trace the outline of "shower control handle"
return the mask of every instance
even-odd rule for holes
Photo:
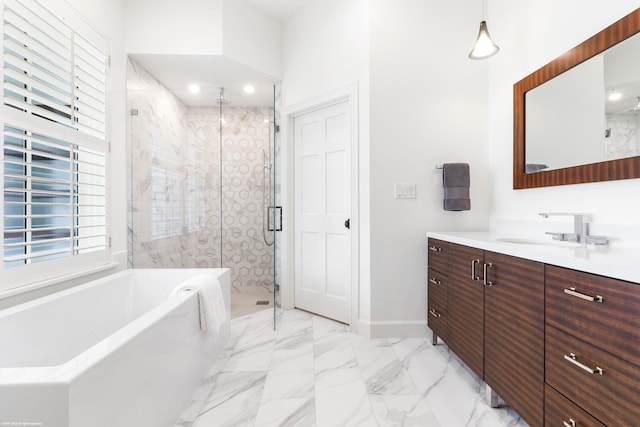
[[[351,218],[347,219],[344,223],[345,228],[350,229],[350,219]]]

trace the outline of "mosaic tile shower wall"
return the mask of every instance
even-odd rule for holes
[[[128,172],[130,180],[129,235],[129,263],[131,267],[229,267],[232,273],[232,284],[234,292],[273,291],[273,247],[266,244],[263,237],[264,155],[273,148],[272,109],[268,108],[224,106],[221,121],[218,107],[202,108],[187,107],[143,69],[130,60],[128,67],[128,101],[131,112],[129,153],[131,165]],[[267,234],[268,242],[274,238]]]
[[[265,234],[267,242],[273,242],[272,232],[263,234],[263,203],[268,192],[268,175],[271,171],[263,167],[269,157],[271,130],[271,109],[224,106],[222,120],[218,120],[219,112],[217,108],[190,108],[187,116],[189,145],[208,147],[205,156],[209,155],[210,148],[220,154],[220,141],[218,136],[211,138],[211,134],[219,134],[218,122],[222,123],[222,177],[217,162],[209,171],[207,182],[213,184],[218,188],[221,178],[222,190],[222,199],[216,194],[209,197],[222,209],[222,265],[232,269],[232,286],[238,292],[255,291],[257,286],[267,292],[273,292],[273,247],[265,243]]]
[[[640,115],[627,113],[625,114],[613,114],[607,115],[607,135],[605,139],[605,158],[608,160],[636,156],[640,154],[640,135],[637,134],[640,127]]]

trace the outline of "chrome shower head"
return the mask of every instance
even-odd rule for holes
[[[221,87],[220,90],[219,96],[216,100],[216,103],[219,105],[228,105],[232,102],[231,101],[229,98],[225,98],[224,93],[224,87]]]

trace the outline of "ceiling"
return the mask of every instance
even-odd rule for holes
[[[640,81],[636,81],[634,82],[612,86],[605,89],[607,96],[605,102],[605,114],[612,114],[637,113],[640,102]],[[618,92],[621,97],[616,100],[610,100],[608,95],[614,92]]]
[[[164,86],[186,104],[190,106],[217,106],[216,100],[219,96],[221,86],[225,91],[225,97],[231,100],[231,106],[273,106],[274,95],[273,86],[277,79],[271,76],[244,65],[221,55],[167,55],[145,54],[129,54],[133,60],[157,79]],[[194,94],[188,91],[188,85],[194,83],[201,87],[200,93]],[[244,87],[249,84],[253,85],[256,90],[253,94],[244,94]]]
[[[219,96],[221,86],[225,88],[225,97],[231,100],[231,106],[273,106],[273,86],[277,79],[271,76],[220,55],[175,55],[131,54],[131,58],[186,104],[190,106],[217,106],[216,100]],[[246,0],[250,4],[274,18],[282,22],[292,16],[307,5],[312,0]],[[191,94],[186,87],[193,83],[197,84],[202,88],[198,94]],[[255,93],[250,95],[243,92],[246,84],[252,84],[256,89]]]

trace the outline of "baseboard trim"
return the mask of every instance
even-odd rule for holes
[[[357,326],[357,334],[373,339],[378,338],[425,338],[429,336],[430,330],[427,325],[427,321],[371,321],[359,319]]]

